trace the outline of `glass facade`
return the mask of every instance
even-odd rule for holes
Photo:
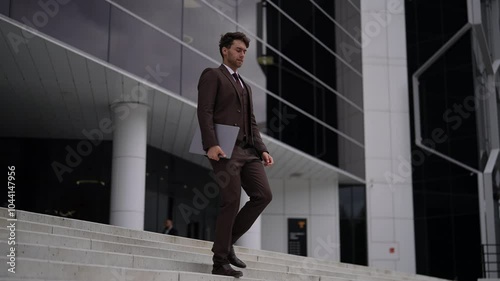
[[[480,234],[478,184],[478,179],[475,174],[435,155],[420,149],[412,142],[413,185],[417,273],[449,279],[462,280],[477,280],[481,275]],[[419,83],[422,140],[423,144],[471,167],[479,169],[480,165],[477,118],[477,109],[474,103],[475,92],[474,77],[473,36],[469,30],[420,76]],[[409,78],[410,84],[413,73],[459,30],[467,23],[467,1],[405,1],[406,9],[407,42]],[[411,92],[409,101],[413,101]]]
[[[262,67],[267,77],[267,88],[277,96],[268,96],[267,108],[268,122],[268,134],[309,154],[343,169],[360,177],[364,177],[364,149],[361,59],[360,45],[355,36],[348,31],[358,29],[360,24],[360,14],[351,3],[343,1],[268,1],[262,5],[262,12],[265,16],[267,40],[269,44],[261,56],[267,58],[266,63],[262,63]],[[270,116],[277,114],[293,116],[286,125],[276,130],[272,125]]]

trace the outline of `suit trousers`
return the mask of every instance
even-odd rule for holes
[[[255,221],[272,199],[272,195],[265,171],[263,165],[254,148],[243,148],[239,146],[235,146],[231,159],[209,160],[215,173],[216,180],[219,186],[220,202],[220,209],[217,217],[215,229],[215,237],[212,252],[214,253],[213,260],[214,264],[229,264],[227,257],[231,247],[242,235],[248,231]],[[242,187],[250,199],[239,212],[241,191]]]

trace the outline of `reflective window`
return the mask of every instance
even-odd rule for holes
[[[223,62],[220,54],[218,45],[221,35],[227,32],[232,32],[236,31],[236,25],[223,16],[228,16],[232,20],[236,14],[236,8],[234,1],[224,1],[208,1],[213,6],[211,7],[201,3],[195,6],[185,6],[184,10],[183,23],[184,40],[190,46],[199,52],[191,50],[187,47],[183,47],[182,54],[182,95],[192,100],[197,101],[197,86],[200,75],[203,70],[208,67],[217,67]],[[247,55],[244,64],[240,70],[240,74],[244,74],[248,61],[252,59]]]
[[[43,1],[17,0],[12,2],[11,13],[11,17],[20,22],[36,29],[66,43],[104,60],[107,60],[108,48],[108,38],[109,12],[110,6],[107,2],[100,0],[83,0],[61,1],[68,4],[61,4],[57,1]],[[56,5],[50,5],[46,6],[42,3],[56,3]]]
[[[9,16],[10,0],[0,0],[0,13],[4,15]]]
[[[276,1],[267,1],[261,12],[265,15],[265,32],[269,46],[261,54],[268,60],[261,65],[267,77],[267,87],[269,91],[276,94],[279,98],[268,96],[267,108],[268,122],[268,134],[307,153],[360,177],[364,177],[364,147],[363,104],[360,43],[356,41],[356,37],[349,33],[345,26],[360,27],[359,11],[354,10],[352,5],[338,2],[334,4],[323,1]],[[291,117],[279,126],[271,122],[273,114]],[[336,9],[344,9],[352,12],[349,19],[334,13]]]
[[[151,23],[163,30],[173,35],[178,38],[181,38],[182,28],[181,24],[182,22],[182,16],[183,0],[167,0],[169,1],[159,0],[138,1],[134,0],[116,0],[115,2],[138,16]]]
[[[140,77],[160,86],[176,93],[180,92],[180,72],[179,72],[181,61],[180,57],[181,53],[181,48],[179,44],[155,29],[134,18],[120,10],[113,7],[111,13],[110,42],[110,62]]]
[[[367,245],[366,212],[366,191],[364,186],[339,186],[339,201],[340,233],[340,242],[341,262],[362,265],[367,265]]]

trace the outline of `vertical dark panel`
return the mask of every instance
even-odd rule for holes
[[[339,186],[339,201],[340,233],[340,242],[341,262],[362,265],[367,265],[368,260],[367,243],[366,208],[366,191],[364,186]]]
[[[471,176],[469,172],[439,157],[422,151],[413,144],[412,151],[414,173],[412,177],[413,182],[417,273],[449,279],[464,280],[477,280],[481,275],[480,236],[477,176]],[[474,63],[472,59],[471,38],[470,33],[465,35],[421,76],[420,83],[422,137],[432,140],[433,132],[441,129],[447,138],[443,143],[435,143],[437,150],[471,166],[478,167],[479,162],[475,110],[463,113],[457,111],[469,97],[473,96]],[[467,8],[466,1],[414,1],[406,0],[405,4],[406,12],[407,46],[409,77],[410,103],[412,103],[412,94],[411,75],[467,22]],[[412,104],[410,107],[412,119],[414,115]]]
[[[11,13],[11,17],[42,32],[99,58],[106,60],[108,51],[108,35],[109,13],[110,6],[107,2],[100,0],[76,0],[70,1],[66,4],[61,4],[57,1],[43,1],[17,0],[12,2]],[[49,5],[42,3],[52,3]]]

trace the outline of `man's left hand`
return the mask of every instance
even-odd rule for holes
[[[262,153],[262,158],[264,162],[264,166],[270,166],[274,164],[274,161],[272,157],[269,153],[265,152]]]

